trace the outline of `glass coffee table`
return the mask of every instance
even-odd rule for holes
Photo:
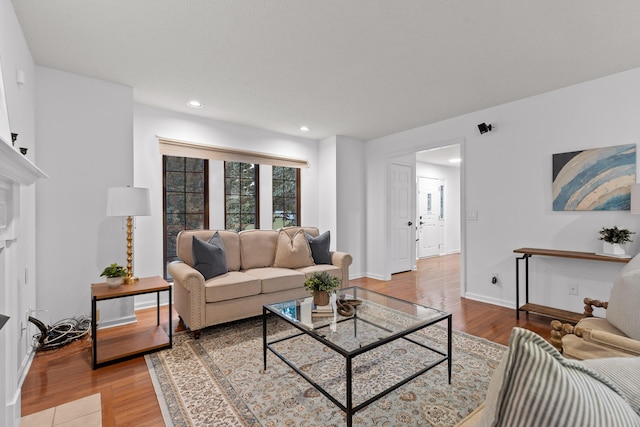
[[[361,301],[355,307],[353,316],[348,317],[337,315],[335,321],[332,313],[323,312],[314,306],[311,298],[296,299],[263,306],[263,347],[264,369],[267,370],[267,349],[273,353],[343,411],[346,413],[347,426],[351,427],[354,414],[368,405],[446,361],[448,366],[448,381],[450,385],[452,368],[451,349],[452,314],[357,287],[338,290],[337,295],[341,299]],[[354,390],[354,376],[365,376],[373,367],[383,366],[374,374],[376,379],[382,372],[388,380],[382,389],[367,390],[363,395],[362,388],[369,388],[368,382]],[[307,337],[311,338],[326,347],[315,360],[305,353],[311,346],[309,342],[297,345],[293,342]],[[271,314],[297,329],[292,335],[290,327],[269,336],[268,323]],[[327,347],[344,358],[344,372],[341,364],[338,378],[326,379],[326,373],[336,366],[335,358],[325,355]],[[412,355],[420,361],[409,372],[404,372],[404,362],[395,360],[403,356]],[[435,327],[434,332],[441,337],[440,341],[430,339],[431,326]],[[325,374],[311,375],[312,365],[319,365],[318,370]],[[446,329],[435,324],[447,321]],[[385,353],[382,346],[391,347],[390,353]],[[354,401],[354,391],[359,395],[360,401]],[[394,363],[384,367],[392,358]],[[403,345],[403,349],[394,348]],[[366,358],[366,362],[359,361]]]

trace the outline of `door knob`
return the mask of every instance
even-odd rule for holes
[[[408,223],[408,226],[414,225],[413,224],[410,220]]]

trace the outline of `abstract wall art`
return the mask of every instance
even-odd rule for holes
[[[636,145],[632,144],[563,153],[553,154],[553,179],[552,183],[553,211],[559,211],[630,210],[630,185],[636,183]]]

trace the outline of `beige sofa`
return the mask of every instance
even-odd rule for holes
[[[177,235],[177,254],[180,260],[170,264],[168,270],[174,281],[174,306],[182,320],[198,338],[202,328],[222,323],[254,316],[262,314],[262,305],[309,296],[308,291],[304,287],[305,278],[315,272],[326,271],[341,279],[341,287],[347,287],[349,282],[349,269],[352,259],[349,254],[341,252],[329,252],[331,264],[314,264],[312,259],[307,265],[291,268],[281,266],[286,264],[287,236],[295,235],[301,228],[294,227],[281,230],[250,230],[238,232],[218,230],[224,244],[228,272],[205,281],[204,277],[194,266],[192,250],[193,237],[206,241],[212,238],[216,230],[184,230]],[[313,227],[304,227],[303,231],[315,237],[319,235],[318,229]]]

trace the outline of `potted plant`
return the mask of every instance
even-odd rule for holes
[[[127,269],[121,266],[116,263],[113,263],[106,267],[103,271],[100,276],[102,277],[106,277],[106,281],[109,287],[117,287],[121,285],[128,272]]]
[[[625,229],[619,229],[616,225],[612,228],[603,227],[599,232],[600,235],[599,240],[603,240],[603,252],[607,254],[616,255],[625,255],[625,250],[622,245],[628,242],[632,242],[631,235],[636,233]]]
[[[305,288],[313,294],[315,305],[325,305],[329,304],[329,294],[335,292],[340,286],[340,279],[331,275],[328,272],[325,271],[321,272],[315,272],[305,280],[304,284]]]

